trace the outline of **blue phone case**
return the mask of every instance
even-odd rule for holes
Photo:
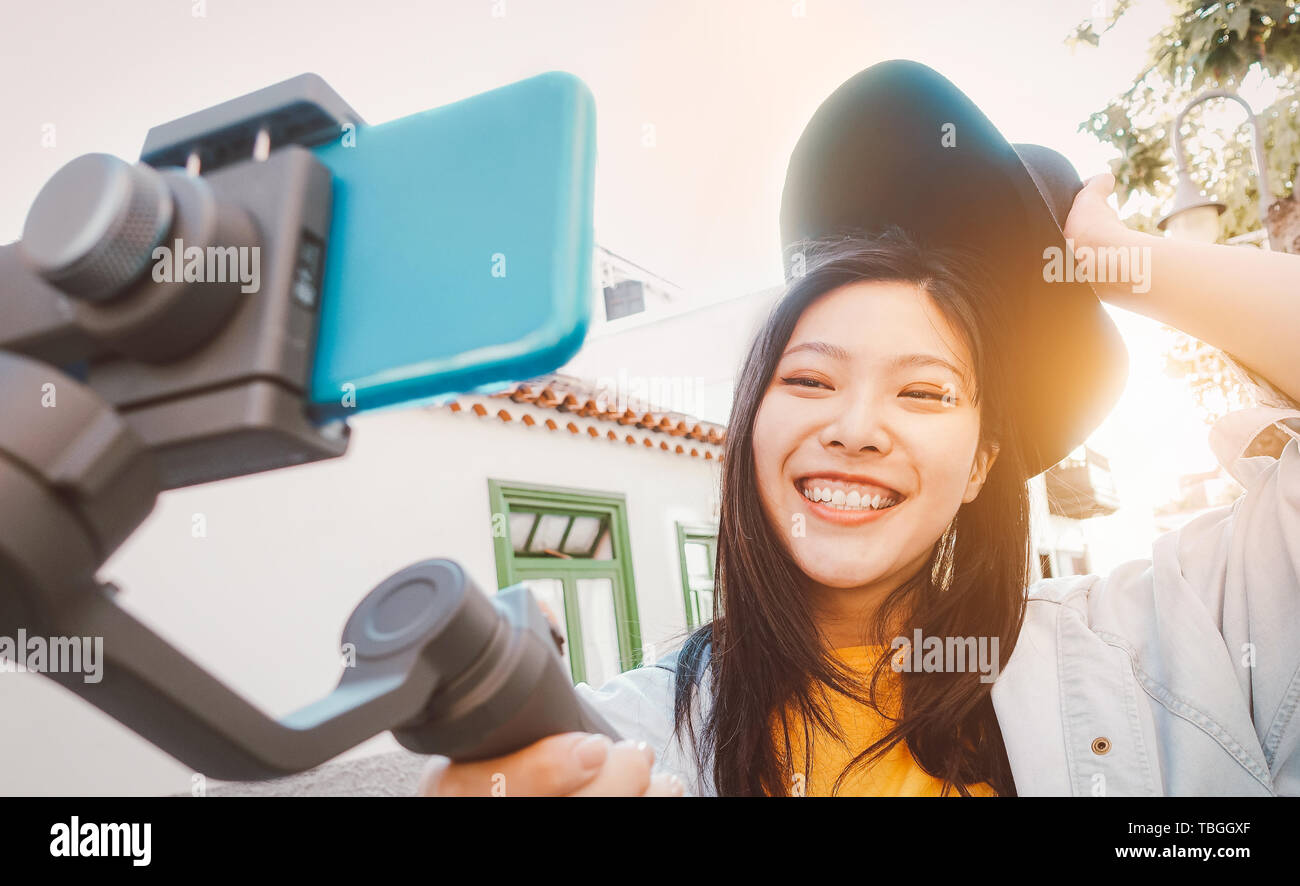
[[[581,346],[589,323],[592,296],[595,109],[590,89],[576,76],[556,70],[389,123],[357,129],[354,147],[335,141],[313,150],[334,175],[333,209],[309,398],[315,415],[323,419],[386,406],[436,402],[454,393],[486,389],[546,373],[567,362]],[[346,384],[355,385],[355,406],[345,402]]]

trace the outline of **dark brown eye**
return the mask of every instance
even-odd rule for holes
[[[814,387],[819,385],[829,390],[829,386],[818,380],[805,377],[790,377],[788,378],[782,378],[781,381],[786,384],[807,387]]]

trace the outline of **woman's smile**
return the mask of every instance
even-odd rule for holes
[[[856,526],[882,519],[902,506],[903,501],[889,506],[873,506],[869,503],[865,505],[851,505],[846,502],[838,505],[833,497],[831,501],[816,501],[799,491],[797,484],[795,490],[804,500],[804,505],[811,514],[830,523],[849,526]]]
[[[853,526],[875,521],[899,506],[907,496],[874,478],[857,475],[848,475],[837,472],[823,472],[799,477],[793,483],[795,490],[806,502],[810,513],[831,523]]]

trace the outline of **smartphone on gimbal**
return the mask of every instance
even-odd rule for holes
[[[397,404],[410,405],[442,395],[540,375],[566,363],[581,346],[588,325],[592,298],[592,217],[595,152],[594,99],[579,78],[560,72],[551,72],[381,125],[368,126],[312,150],[334,175],[333,211],[310,390],[312,411],[326,417]]]
[[[155,454],[163,488],[174,488],[334,457],[346,451],[349,416],[370,409],[417,405],[538,376],[565,364],[583,344],[593,302],[594,99],[580,78],[555,70],[383,124],[369,126],[322,78],[308,73],[151,128],[136,165],[103,153],[77,157],[45,184],[29,212],[22,241],[0,248],[0,347],[48,362],[96,390]]]

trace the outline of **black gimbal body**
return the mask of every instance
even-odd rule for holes
[[[331,173],[306,149],[365,123],[322,79],[306,74],[150,130],[138,165],[95,153],[72,160],[45,185],[30,211],[22,240],[0,250],[0,636],[103,637],[103,678],[92,684],[77,673],[46,674],[202,774],[225,780],[267,779],[309,769],[387,729],[410,750],[470,760],[496,756],[557,732],[580,730],[617,735],[576,694],[545,617],[522,584],[487,597],[456,562],[444,558],[419,562],[387,578],[362,600],[344,628],[342,642],[355,656],[332,694],[278,721],[269,718],[115,604],[113,587],[96,581],[96,571],[148,516],[160,491],[342,455],[349,444],[346,421],[315,422],[305,402],[331,211]],[[160,280],[148,271],[155,248],[179,240],[188,246],[260,249],[260,291],[249,298],[236,279]]]

